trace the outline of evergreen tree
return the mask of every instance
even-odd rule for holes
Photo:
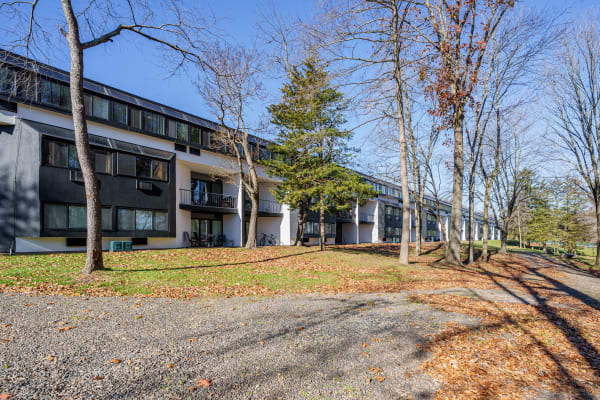
[[[271,105],[268,109],[272,118],[272,123],[278,127],[278,135],[270,149],[276,156],[265,163],[271,175],[281,177],[283,181],[274,192],[274,196],[280,201],[298,210],[298,225],[296,244],[301,244],[308,210],[319,211],[321,251],[325,244],[325,214],[347,209],[350,200],[361,202],[375,194],[371,186],[365,183],[360,176],[344,167],[352,160],[347,144],[353,133],[341,128],[346,122],[343,115],[348,105],[340,92],[332,86],[327,72],[316,56],[310,56],[301,65],[291,68],[289,80],[282,88],[282,103]]]

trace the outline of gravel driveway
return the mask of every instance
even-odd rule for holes
[[[0,299],[0,392],[12,393],[14,399],[39,399],[54,398],[77,399],[130,398],[141,399],[208,398],[239,399],[373,399],[432,398],[437,388],[437,384],[417,370],[425,355],[416,346],[429,334],[451,321],[463,324],[474,324],[466,316],[441,312],[407,300],[405,295],[382,294],[333,296],[317,295],[262,298],[217,298],[189,300],[118,298],[74,298],[1,294]],[[213,380],[207,389],[195,384],[199,378]]]

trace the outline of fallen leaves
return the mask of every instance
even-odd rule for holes
[[[190,338],[189,337],[188,342],[195,342],[199,340],[196,338]]]
[[[12,324],[9,323],[1,325],[2,328],[7,328],[12,327]]]
[[[171,363],[170,363],[166,365],[166,368],[169,369],[173,368],[175,365]]]
[[[64,332],[69,330],[74,329],[77,327],[75,326],[66,326],[58,328],[58,332]]]
[[[119,364],[123,361],[122,360],[115,358],[113,358],[105,363],[110,364]]]
[[[95,382],[96,381],[102,380],[105,378],[102,376],[94,376],[96,377],[92,378]]]
[[[361,342],[361,346],[364,348],[368,348],[369,346],[369,344],[365,342]]]
[[[12,394],[8,393],[1,393],[0,396],[0,400],[8,400],[12,398],[13,397]]]
[[[305,328],[301,326],[301,327],[296,328],[296,331],[299,332],[304,330]]]
[[[48,355],[44,357],[44,360],[50,361],[54,361],[56,360],[56,356],[50,355]]]
[[[194,386],[189,387],[189,391],[192,392],[198,388],[207,388],[211,386],[212,384],[212,380],[210,379],[198,378],[196,381]]]

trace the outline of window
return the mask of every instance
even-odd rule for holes
[[[84,99],[86,114],[94,117],[109,120],[109,100],[101,97],[88,94],[84,94]]]
[[[168,231],[168,212],[166,211],[135,209],[118,208],[118,229],[121,231]]]
[[[136,172],[135,176],[141,178],[151,178],[152,176],[152,160],[147,158],[140,157],[136,157]]]
[[[143,111],[144,130],[150,133],[160,135],[164,135],[165,131],[165,118],[157,114],[145,111]]]
[[[68,167],[68,144],[60,142],[50,141],[45,141],[44,158],[45,163],[53,166],[64,167]]]
[[[386,210],[386,215],[390,216],[393,215],[393,207],[390,206],[386,206],[385,212]]]
[[[168,231],[168,214],[167,212],[159,211],[155,211],[154,214],[154,230],[159,231]]]
[[[135,230],[135,210],[131,209],[127,209],[119,208],[118,211],[118,231],[131,231]]]
[[[92,153],[95,169],[96,172],[100,173],[111,174],[112,172],[112,153],[108,151],[92,149]]]
[[[184,123],[180,122],[177,122],[177,139],[183,141],[187,142],[189,141],[188,134],[188,125]]]
[[[44,103],[53,105],[58,106],[64,108],[70,108],[71,104],[70,99],[69,87],[60,83],[47,80],[48,79],[43,79],[41,83],[41,94],[40,101]]]
[[[308,234],[319,234],[319,222],[308,221],[306,222],[305,233]]]
[[[149,210],[135,210],[135,230],[152,230],[152,222],[153,212]]]
[[[5,93],[14,94],[15,84],[15,75],[13,70],[8,68],[0,68],[0,92]]]
[[[211,143],[211,131],[204,129],[202,131],[202,145],[206,147],[210,147]]]
[[[113,110],[112,117],[113,121],[119,124],[126,125],[128,124],[128,106],[125,104],[112,101],[113,106]]]
[[[71,168],[78,169],[80,168],[77,153],[76,146],[72,144],[68,144],[68,167]]]
[[[85,205],[48,204],[44,204],[44,229],[59,229],[63,230],[67,229],[80,230],[85,230],[87,226],[87,209]],[[102,230],[112,230],[112,216],[110,207],[102,207],[101,214],[101,222]]]
[[[128,176],[136,176],[136,157],[128,154],[122,153],[118,153],[117,162],[118,162],[117,166],[117,170],[119,175]]]
[[[201,128],[200,128],[196,126],[191,126],[190,129],[190,142],[196,144],[202,144],[201,141],[202,132]]]
[[[85,229],[86,227],[87,215],[86,206],[69,206],[68,223],[68,229]]]
[[[152,170],[152,179],[167,181],[167,163],[163,161],[152,160],[151,166]]]
[[[44,227],[47,229],[67,229],[67,209],[66,205],[48,204],[44,204]]]
[[[331,223],[326,223],[325,226],[325,234],[327,235],[331,235],[335,234],[335,224]]]
[[[142,114],[141,110],[129,107],[130,113],[130,115],[129,126],[136,129],[141,130],[142,128]]]
[[[97,96],[93,96],[92,111],[92,115],[95,117],[105,119],[109,119],[109,101],[106,99]]]

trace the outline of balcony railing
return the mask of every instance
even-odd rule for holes
[[[336,214],[336,218],[346,220],[353,220],[354,218],[354,212],[351,210],[346,210],[344,211],[337,211]]]
[[[275,201],[269,200],[265,200],[259,199],[259,206],[258,210],[259,212],[275,214],[281,213],[281,204]],[[245,210],[250,213],[251,210],[251,202],[248,198],[245,203]]]
[[[359,215],[359,221],[362,222],[373,223],[375,219],[375,214],[361,213]]]
[[[215,208],[236,208],[236,197],[234,196],[226,195],[218,193],[202,193],[193,191],[186,189],[180,189],[180,204],[191,205]]]

